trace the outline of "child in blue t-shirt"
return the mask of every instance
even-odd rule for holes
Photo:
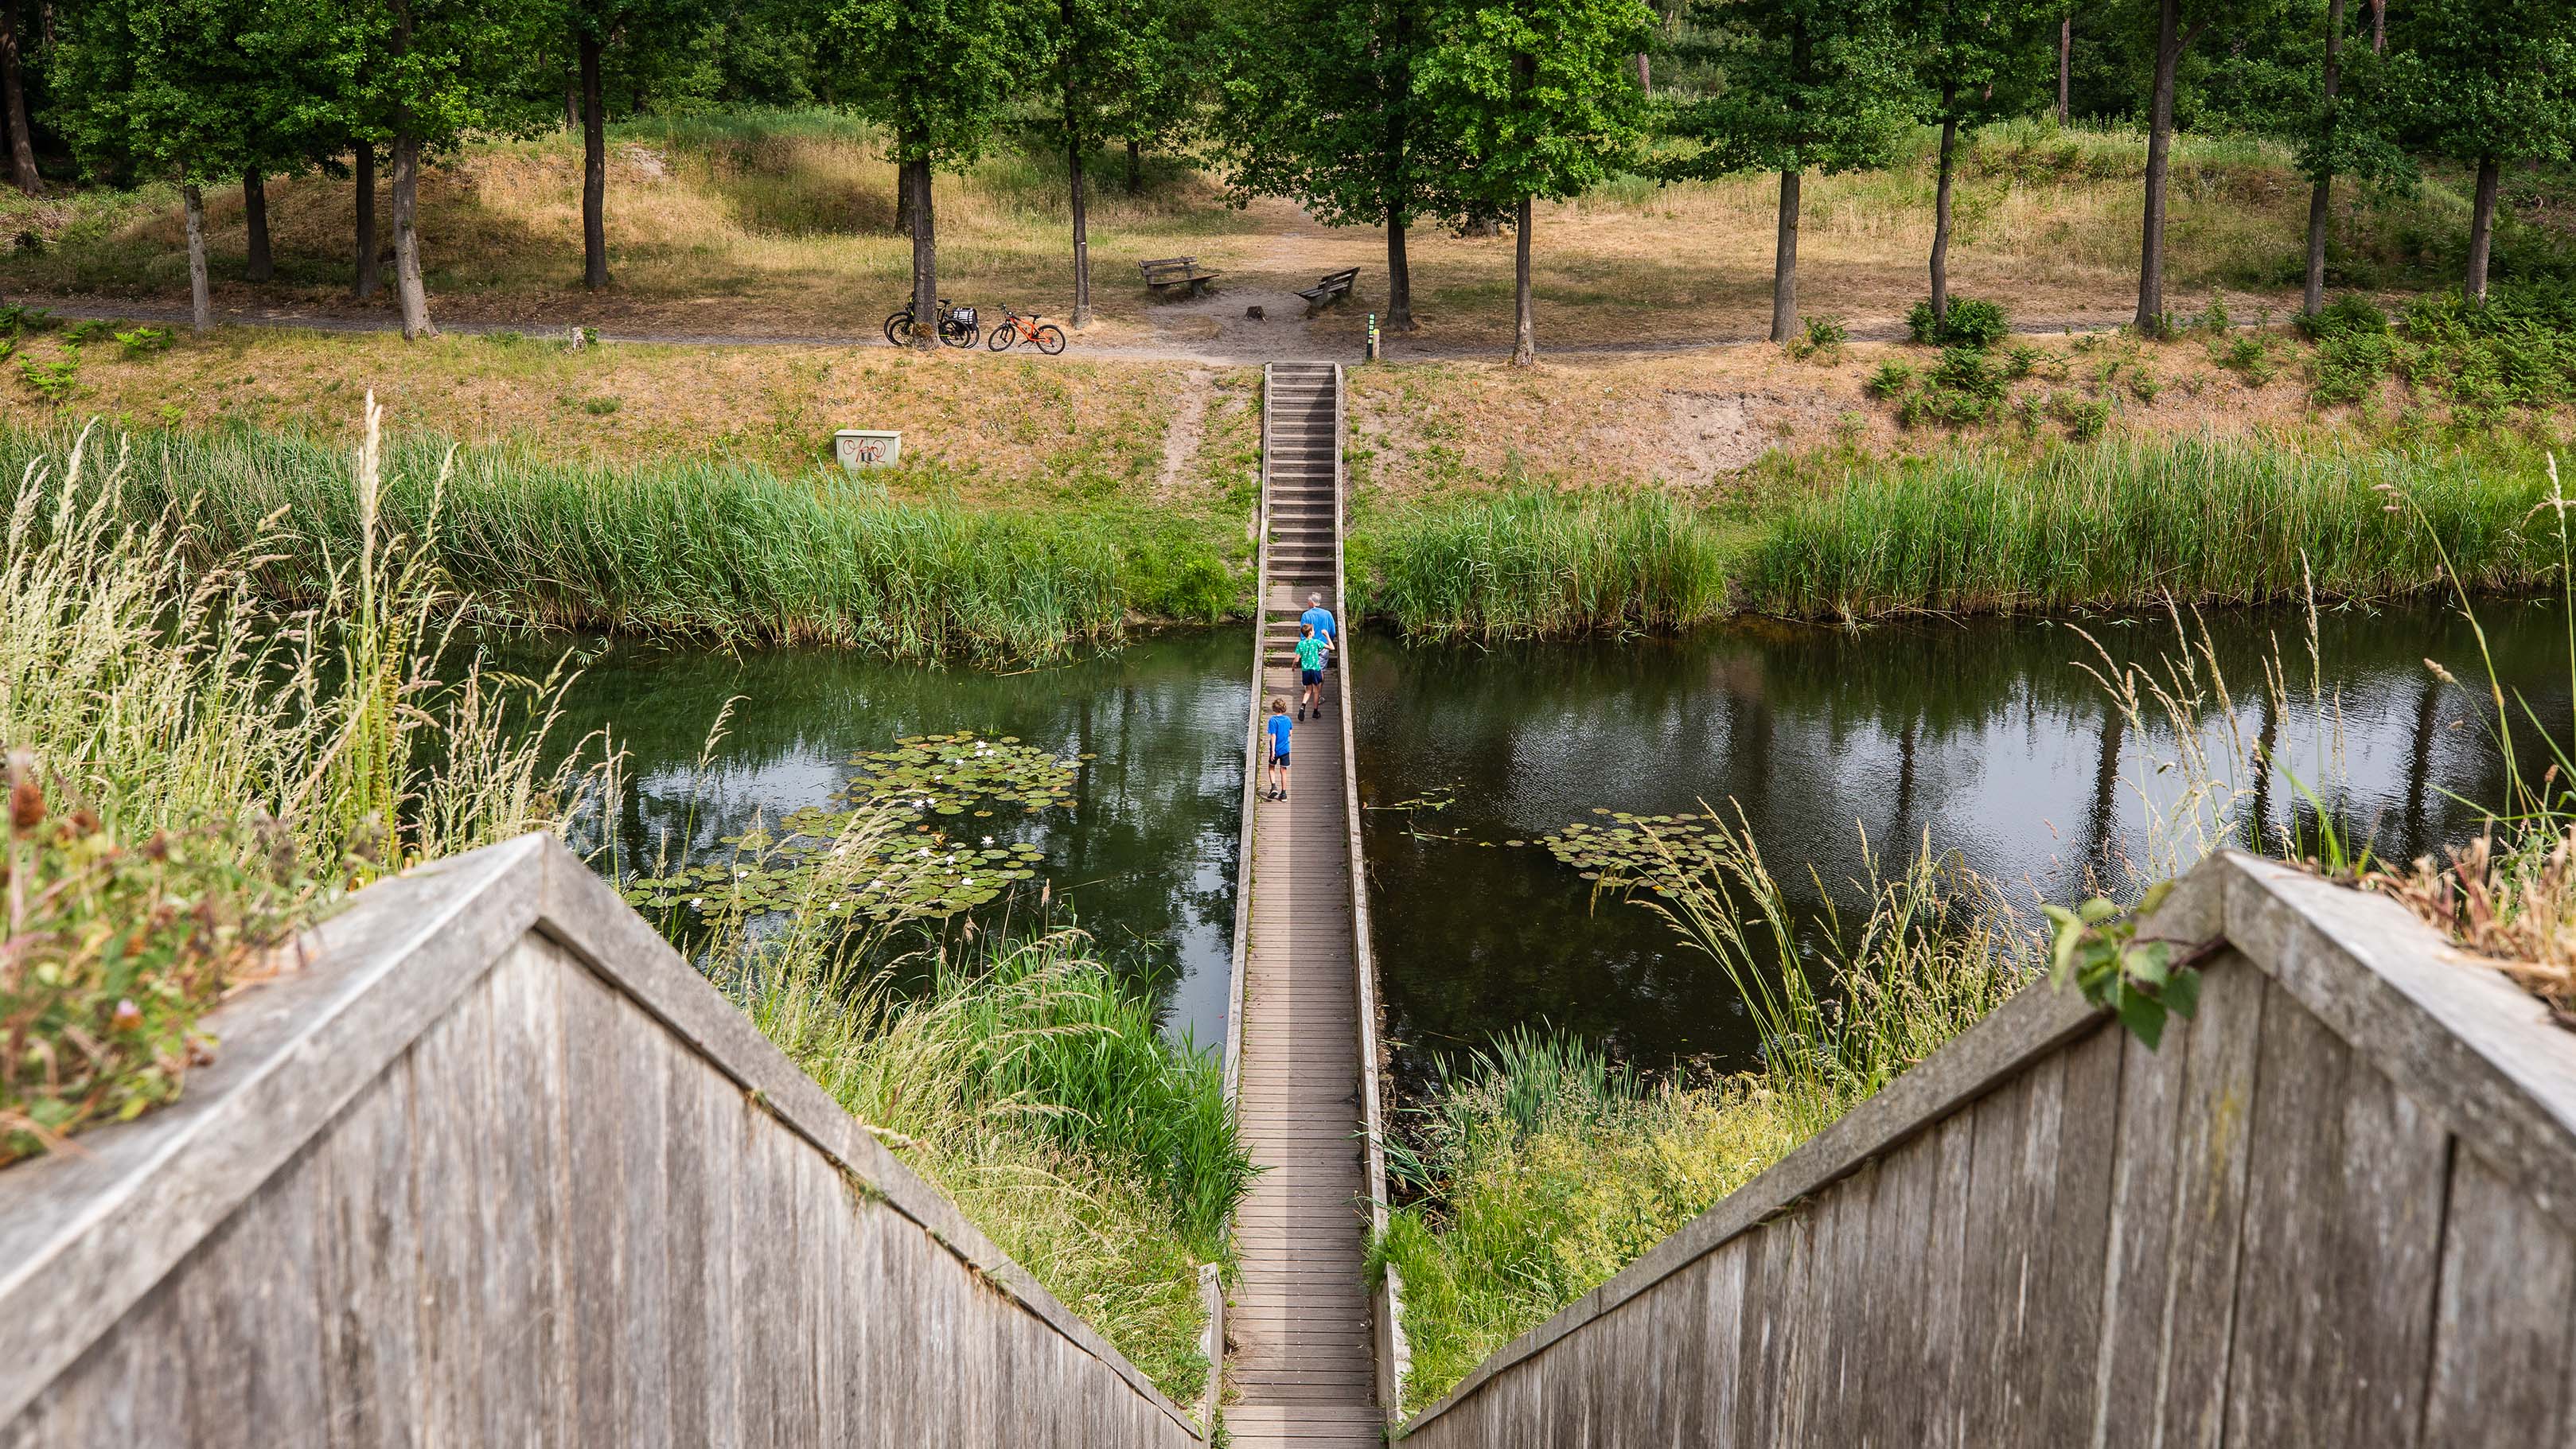
[[[1285,699],[1274,698],[1270,714],[1265,722],[1270,744],[1268,767],[1270,784],[1269,799],[1283,801],[1288,798],[1288,780],[1290,764],[1290,742],[1293,724],[1288,714],[1288,705]]]

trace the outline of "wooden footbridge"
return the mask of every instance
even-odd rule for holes
[[[1322,713],[1295,728],[1290,798],[1261,799],[1259,721],[1273,699],[1298,698],[1293,645],[1310,595],[1343,618],[1342,372],[1338,364],[1274,364],[1265,371],[1259,634],[1255,644],[1244,850],[1226,1074],[1246,1141],[1262,1173],[1237,1216],[1241,1271],[1225,1326],[1232,1399],[1223,1414],[1236,1444],[1378,1445],[1402,1368],[1396,1286],[1368,1290],[1363,1263],[1368,1232],[1385,1224],[1385,1191],[1377,1081],[1377,1013],[1351,752],[1352,724],[1348,639],[1324,689]]]

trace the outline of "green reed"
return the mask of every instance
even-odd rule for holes
[[[834,890],[827,865],[781,932],[759,937],[740,926],[710,950],[711,970],[762,1032],[890,1147],[939,1186],[980,1229],[1176,1398],[1192,1398],[1205,1384],[1198,1265],[1231,1260],[1225,1227],[1254,1174],[1226,1103],[1217,1060],[1160,1036],[1152,1003],[1117,979],[1079,931],[986,935],[938,958],[926,989],[900,993],[884,969],[871,969],[884,928],[848,932],[846,919],[824,909]],[[851,822],[832,861],[864,861],[893,817],[863,810]]]
[[[1848,618],[1914,611],[1956,613],[2136,606],[2167,597],[2224,604],[2296,599],[2311,585],[2320,597],[2391,597],[2443,586],[2446,555],[2472,591],[2536,588],[2556,569],[2556,551],[2527,520],[2546,490],[2539,470],[2454,452],[2417,453],[2388,449],[2309,452],[2286,442],[2188,438],[2061,448],[2038,457],[1984,450],[1866,465],[1833,486],[1782,505],[1742,567],[1745,603],[1767,613]],[[2392,509],[2386,488],[2403,489],[2422,519]]]
[[[1538,488],[1405,504],[1366,524],[1352,545],[1362,613],[1390,618],[1410,636],[1495,639],[1568,637],[1585,633],[1669,631],[1717,617],[1726,605],[1725,562],[1715,534],[1696,509],[1663,493],[1559,492]]]
[[[1037,513],[896,500],[871,483],[825,472],[792,479],[751,464],[698,458],[635,467],[548,457],[509,447],[454,447],[441,437],[414,434],[388,440],[379,514],[387,534],[427,540],[438,574],[485,621],[672,634],[728,643],[815,643],[854,647],[902,659],[1047,660],[1078,644],[1116,642],[1138,618],[1212,622],[1234,606],[1239,588],[1213,543],[1186,520],[1126,516],[1114,509]],[[344,449],[298,436],[236,428],[133,436],[124,469],[128,515],[145,518],[184,505],[192,553],[210,561],[261,539],[263,559],[250,573],[259,594],[274,601],[305,602],[324,594],[341,561],[358,554],[364,525]],[[16,478],[25,460],[61,446],[56,434],[0,430],[0,477]]]

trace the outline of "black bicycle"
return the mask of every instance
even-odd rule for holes
[[[938,337],[947,345],[959,348],[972,348],[980,338],[982,332],[973,306],[955,307],[945,298],[939,300]],[[886,319],[884,331],[890,345],[901,347],[912,344],[917,328],[914,309],[908,305]]]

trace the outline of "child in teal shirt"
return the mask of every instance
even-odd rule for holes
[[[1295,648],[1303,692],[1297,716],[1302,722],[1311,707],[1320,719],[1320,693],[1326,644],[1312,624],[1306,624]]]

